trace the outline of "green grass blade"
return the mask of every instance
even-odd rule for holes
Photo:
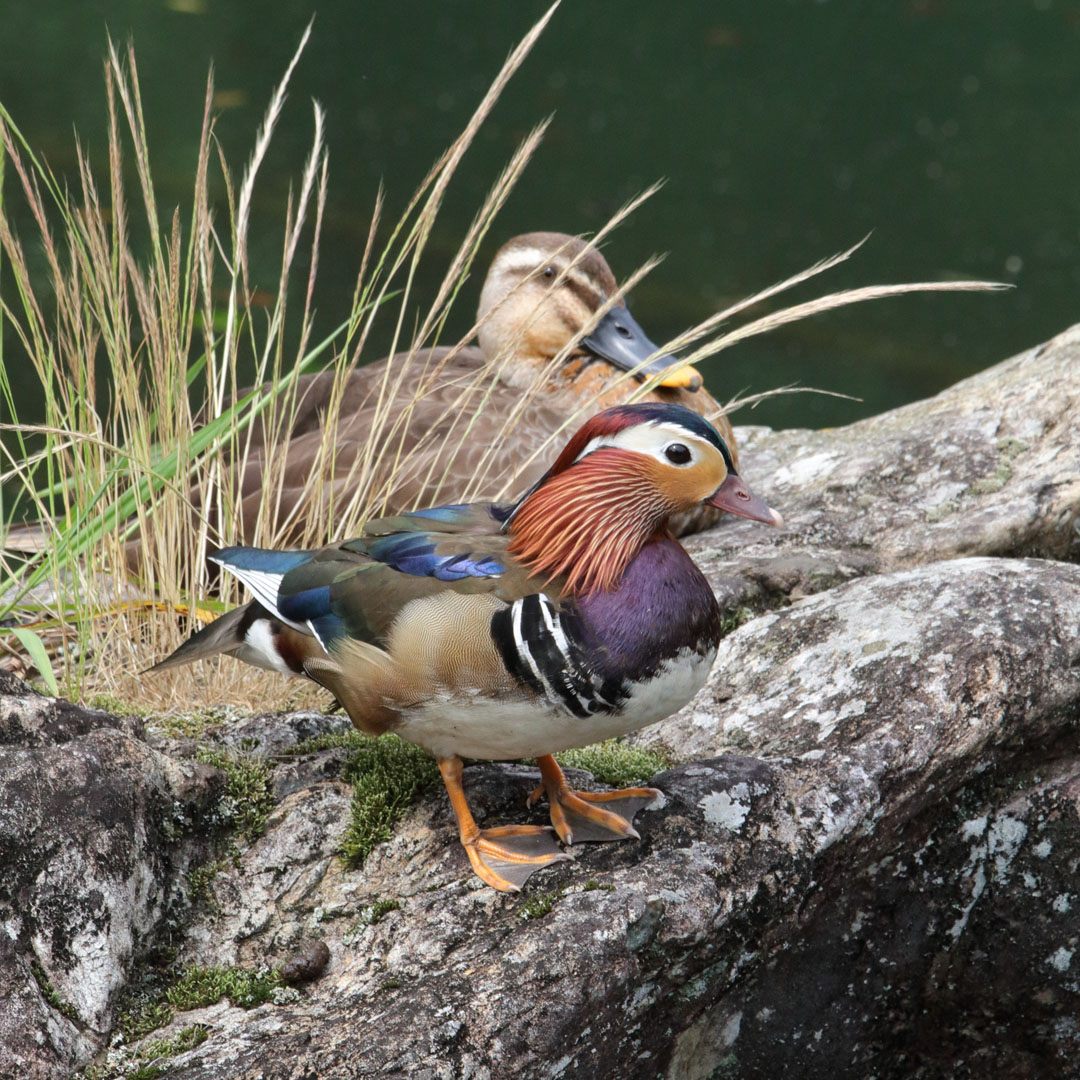
[[[33,631],[16,627],[9,631],[17,638],[40,673],[51,695],[58,698],[60,692],[54,670],[46,649],[40,638]]]

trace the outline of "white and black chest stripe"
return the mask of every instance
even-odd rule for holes
[[[548,597],[539,592],[520,599],[495,614],[491,622],[491,634],[507,670],[517,681],[554,705],[563,707],[578,717],[619,711],[628,699],[632,688],[625,679],[597,676],[589,663],[585,647]]]

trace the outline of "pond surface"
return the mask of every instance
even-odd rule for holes
[[[630,298],[638,319],[659,342],[728,303],[873,234],[851,262],[793,294],[793,300],[855,284],[981,276],[1015,284],[1009,293],[906,297],[835,312],[740,345],[709,362],[703,371],[718,398],[795,382],[857,395],[861,403],[803,394],[774,399],[737,419],[786,426],[836,425],[927,394],[1056,333],[1080,317],[1080,4],[1048,0],[771,0],[629,6],[578,0],[564,4],[503,97],[459,171],[434,239],[421,294],[429,297],[473,212],[526,131],[554,111],[551,131],[484,243],[482,266],[503,240],[529,229],[594,231],[627,199],[660,176],[668,182],[609,242],[605,250],[617,274],[627,274],[654,251],[670,254]],[[256,276],[270,284],[288,185],[298,177],[311,136],[311,96],[327,108],[331,170],[318,299],[322,330],[346,314],[379,181],[385,182],[391,221],[437,156],[460,131],[506,54],[546,6],[541,3],[322,0],[259,191],[254,228],[271,238]],[[6,5],[0,99],[53,168],[74,178],[74,129],[104,165],[105,98],[101,68],[109,30],[119,40],[134,36],[160,205],[184,204],[190,191],[206,70],[215,64],[222,145],[236,171],[246,158],[269,96],[313,11],[313,4],[138,0],[78,4],[44,0]],[[470,280],[449,332],[467,330],[481,282]]]

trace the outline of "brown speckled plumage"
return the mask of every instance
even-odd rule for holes
[[[579,349],[549,377],[541,393],[525,396],[539,373],[618,287],[604,256],[581,240],[557,233],[532,233],[514,238],[495,255],[481,294],[479,347],[433,349],[412,359],[413,371],[439,371],[404,423],[389,439],[376,474],[376,491],[383,485],[392,467],[399,469],[377,510],[390,515],[412,507],[520,492],[538,481],[552,452],[582,420],[566,421],[585,404],[585,416],[626,400],[638,384],[608,362]],[[341,504],[351,492],[350,465],[362,454],[376,416],[376,404],[387,360],[354,370],[345,382],[336,419],[329,414],[334,382],[331,372],[303,376],[299,388],[300,405],[285,454],[282,514],[311,499],[313,470],[327,423],[336,423],[334,481],[327,480],[323,496]],[[679,404],[711,418],[737,457],[731,426],[708,391],[658,386],[643,399]],[[261,427],[257,427],[242,485],[243,535],[250,538],[260,503],[266,470]],[[677,535],[694,532],[716,521],[721,512],[703,507],[672,522]],[[415,384],[409,378],[381,407],[394,417],[412,405]],[[559,275],[581,252],[585,253],[561,283],[547,284],[542,271],[549,263]],[[482,402],[482,413],[462,440],[467,421]],[[391,371],[407,359],[401,352],[390,359]],[[508,437],[504,431],[515,410],[520,413]],[[395,459],[405,453],[411,455],[403,470]],[[491,377],[477,382],[486,369]]]

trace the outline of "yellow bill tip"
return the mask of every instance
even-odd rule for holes
[[[684,389],[694,393],[700,390],[703,384],[703,380],[698,370],[689,364],[669,371],[658,385],[662,387]]]

